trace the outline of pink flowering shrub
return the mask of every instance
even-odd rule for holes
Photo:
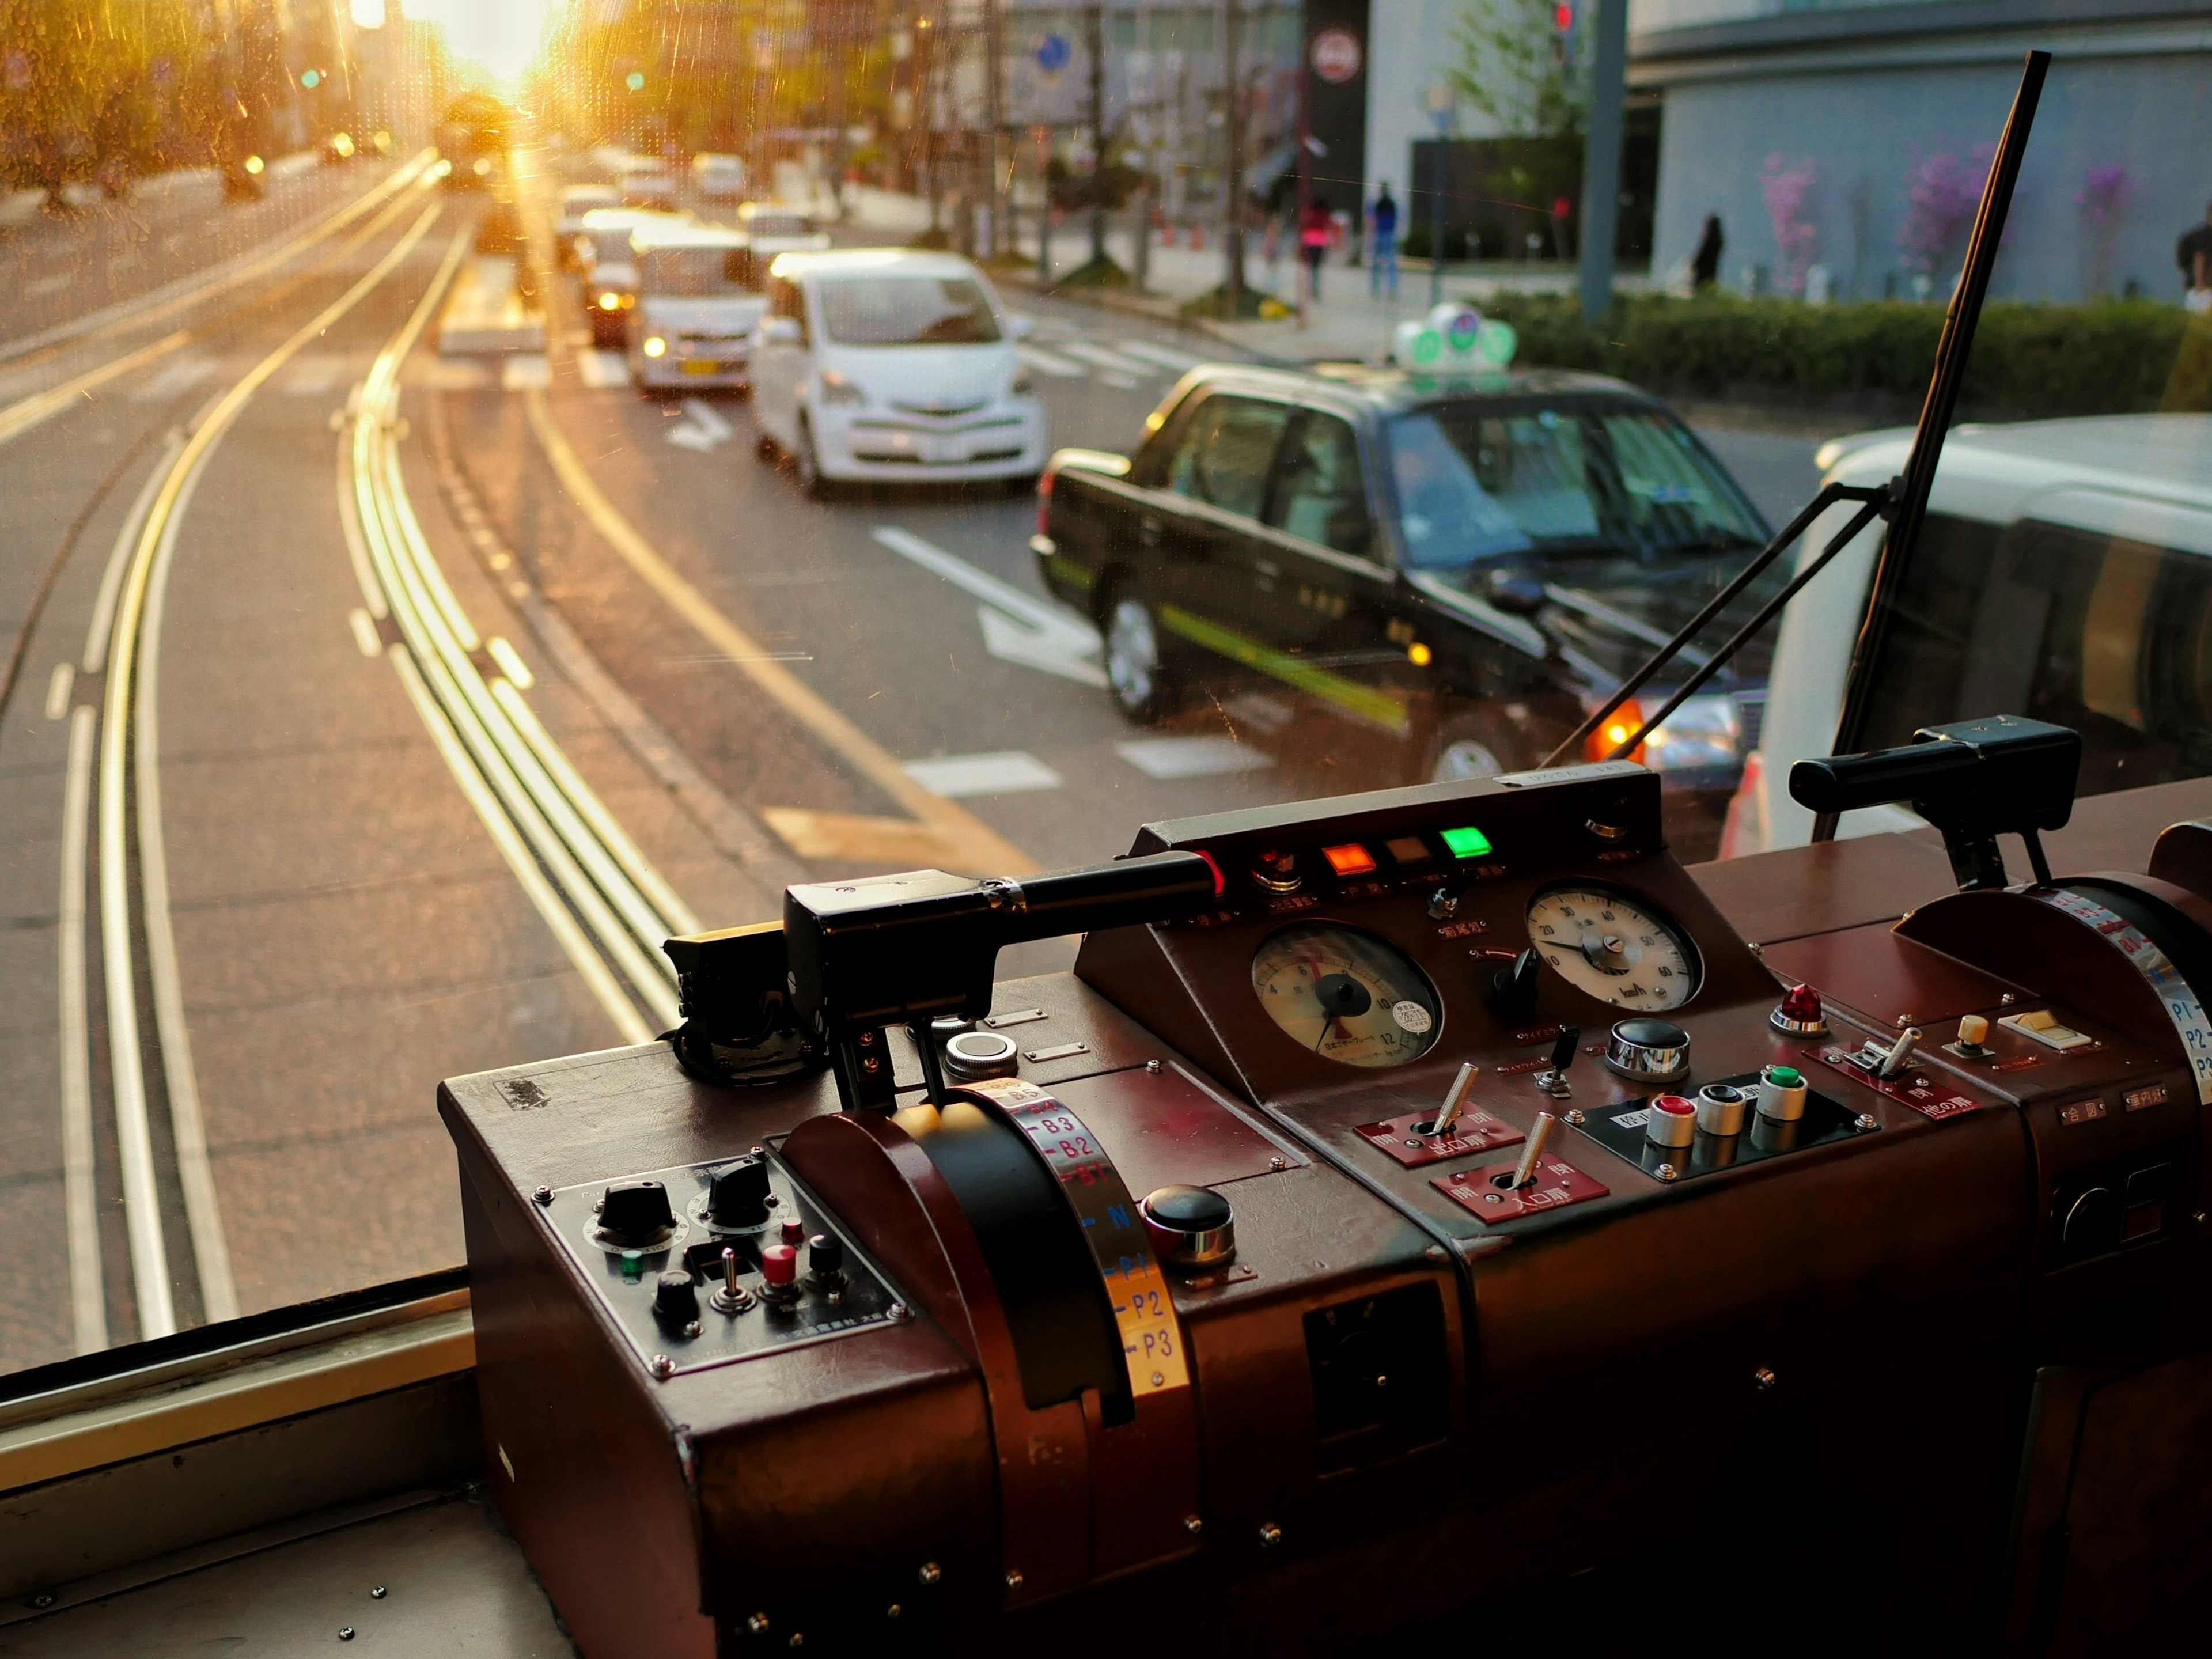
[[[1970,162],[1941,149],[1915,160],[1905,174],[1905,214],[1898,238],[1906,267],[1932,279],[1960,250],[1977,210],[1994,155],[1993,145],[1977,146]]]
[[[2136,192],[2134,183],[2124,163],[2089,167],[2074,199],[2081,214],[2084,227],[2085,285],[2088,296],[2094,297],[2107,293],[2122,216]]]
[[[1808,211],[1808,199],[1817,177],[1814,161],[1806,158],[1793,167],[1786,166],[1779,151],[1768,156],[1760,176],[1764,202],[1784,264],[1778,285],[1786,292],[1802,293],[1808,270],[1815,258],[1819,231]]]

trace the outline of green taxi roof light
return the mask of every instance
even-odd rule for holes
[[[1492,852],[1492,845],[1488,837],[1479,829],[1471,825],[1442,830],[1441,837],[1454,858],[1463,859],[1484,856]]]

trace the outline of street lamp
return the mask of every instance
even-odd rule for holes
[[[1437,82],[1425,89],[1421,100],[1436,125],[1437,136],[1431,204],[1431,268],[1430,301],[1431,308],[1441,302],[1444,241],[1443,202],[1446,185],[1448,141],[1455,130],[1458,103],[1456,90],[1448,82]]]

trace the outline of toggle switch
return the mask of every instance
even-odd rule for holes
[[[1502,1184],[1512,1190],[1529,1186],[1535,1179],[1540,1159],[1560,1121],[1549,1112],[1539,1112],[1527,1138],[1519,1160],[1510,1176],[1503,1180],[1493,1176],[1493,1184]]]
[[[707,1217],[712,1227],[723,1230],[752,1229],[764,1225],[769,1218],[768,1201],[770,1195],[770,1171],[765,1162],[749,1157],[724,1168],[710,1171]]]
[[[1696,1102],[1686,1097],[1663,1093],[1650,1100],[1644,1137],[1650,1144],[1668,1149],[1686,1147],[1694,1144],[1698,1126]]]
[[[598,1208],[597,1232],[601,1244],[619,1249],[648,1249],[668,1242],[676,1225],[666,1191],[659,1182],[643,1180],[611,1183],[605,1191]]]
[[[1577,1026],[1564,1026],[1551,1051],[1547,1069],[1538,1072],[1532,1079],[1534,1087],[1557,1099],[1571,1099],[1573,1093],[1566,1075],[1579,1051],[1581,1031]]]
[[[1499,969],[1493,976],[1488,1000],[1495,1013],[1508,1024],[1523,1024],[1532,1014],[1538,991],[1541,959],[1533,947],[1521,951],[1510,968]]]
[[[1899,1036],[1875,1067],[1875,1076],[1881,1080],[1891,1079],[1904,1069],[1923,1034],[1919,1027],[1909,1025]]]
[[[2086,1034],[2062,1024],[2047,1008],[2000,1018],[1998,1023],[2042,1045],[2062,1052],[2088,1046],[2094,1041]]]
[[[727,1316],[735,1316],[755,1306],[755,1297],[738,1282],[739,1260],[734,1248],[725,1247],[720,1253],[720,1261],[722,1278],[709,1300],[716,1311]]]

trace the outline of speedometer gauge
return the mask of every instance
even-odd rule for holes
[[[1694,994],[1702,978],[1698,957],[1689,938],[1664,914],[1618,889],[1596,884],[1568,884],[1543,890],[1530,902],[1526,917],[1530,942],[1545,963],[1576,988],[1601,1000],[1625,1008],[1664,1011],[1680,1006]]]
[[[1304,924],[1284,928],[1262,942],[1251,969],[1255,989],[1265,1010],[1282,1030],[1312,1053],[1352,1066],[1386,1066],[1404,1064],[1425,1054],[1437,1036],[1441,1017],[1438,995],[1421,969],[1396,948],[1372,934],[1327,924]]]

